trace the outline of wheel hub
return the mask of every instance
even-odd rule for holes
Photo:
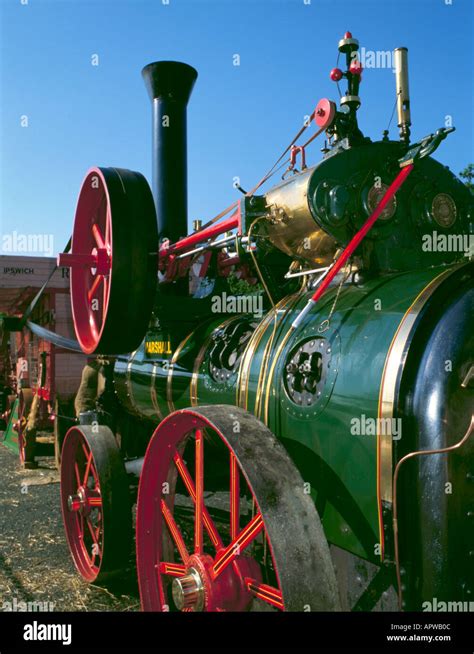
[[[98,491],[89,489],[81,485],[78,489],[76,494],[68,495],[67,504],[69,511],[74,512],[79,512],[83,515],[87,515],[93,506],[97,504],[100,500],[100,494]]]
[[[195,568],[191,568],[188,573],[181,577],[174,578],[172,586],[172,595],[175,604],[179,611],[189,610],[200,611],[203,609],[205,596],[203,581]]]
[[[73,512],[75,511],[79,511],[81,510],[82,502],[80,496],[77,494],[73,495],[69,495],[68,498],[67,502],[69,511]]]
[[[84,510],[87,504],[87,498],[86,493],[84,487],[79,487],[79,488],[76,494],[69,495],[67,502],[69,511],[73,512],[77,512],[84,513]]]
[[[228,610],[232,607],[236,610],[246,610],[252,598],[245,586],[244,577],[250,577],[261,580],[258,564],[248,557],[241,557],[216,578],[212,570],[215,560],[207,554],[192,554],[188,561],[186,571],[183,576],[174,578],[171,586],[173,600],[177,609],[181,611],[215,611]]]

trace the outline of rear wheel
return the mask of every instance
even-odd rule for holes
[[[159,425],[149,444],[140,480],[137,514],[137,564],[142,608],[147,611],[219,611],[274,610],[301,611],[336,610],[339,606],[337,586],[328,547],[317,512],[310,497],[304,493],[304,483],[285,450],[270,431],[256,418],[239,408],[227,406],[213,406],[178,411],[170,415]]]
[[[121,454],[111,430],[105,426],[83,426],[70,428],[64,440],[61,461],[61,499],[64,524],[70,551],[77,570],[87,582],[102,582],[113,573],[122,570],[127,566],[131,552],[132,530],[132,522],[128,480]]]

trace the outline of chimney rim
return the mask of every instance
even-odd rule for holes
[[[150,63],[143,67],[142,74],[149,96],[152,101],[165,96],[181,101],[187,104],[198,76],[198,71],[189,64],[182,62],[170,60],[161,60]]]

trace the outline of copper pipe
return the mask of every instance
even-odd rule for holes
[[[473,413],[468,429],[462,439],[455,444],[449,447],[439,449],[415,451],[406,455],[399,460],[395,468],[393,479],[393,521],[394,543],[394,548],[396,572],[398,589],[398,599],[399,609],[401,612],[403,599],[401,582],[399,553],[398,542],[398,527],[397,504],[397,486],[398,476],[401,465],[409,459],[422,455],[428,455],[445,453],[453,451],[461,447],[468,439],[474,430],[474,415]]]

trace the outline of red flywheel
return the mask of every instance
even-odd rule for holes
[[[71,268],[70,281],[73,318],[76,335],[82,349],[86,354],[99,353],[111,354],[129,352],[136,348],[143,338],[150,318],[156,290],[157,260],[158,243],[156,217],[152,193],[146,180],[140,173],[116,168],[91,168],[86,175],[79,194],[74,224],[71,252],[59,255],[58,264]]]

